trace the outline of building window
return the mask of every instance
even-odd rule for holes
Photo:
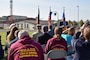
[[[29,25],[27,23],[27,28],[29,28]]]
[[[23,29],[23,24],[21,24],[21,29]]]
[[[17,24],[17,27],[19,27],[19,24]]]

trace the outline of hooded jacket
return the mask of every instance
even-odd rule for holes
[[[18,41],[11,46],[9,52],[8,56],[8,60],[44,60],[44,56],[42,46],[41,48],[40,44],[37,43],[32,40],[31,39],[28,35],[24,35],[26,36],[21,37]]]

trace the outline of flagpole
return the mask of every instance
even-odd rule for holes
[[[39,6],[38,7],[38,24],[40,24],[40,20],[39,22],[40,19],[40,15]]]
[[[65,7],[63,7],[63,12],[65,12]]]
[[[40,10],[38,5],[38,15],[36,19],[36,24],[40,24]]]
[[[63,7],[63,11],[64,17],[63,21],[65,21],[65,7]]]
[[[77,17],[78,23],[78,28],[79,26],[79,6],[77,6],[78,11],[77,13],[78,19]]]
[[[50,8],[48,20],[48,24],[49,26],[52,25],[51,18],[52,13],[51,9],[51,5]]]

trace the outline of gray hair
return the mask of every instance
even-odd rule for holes
[[[19,31],[18,36],[19,40],[22,36],[29,35],[28,31],[26,30],[21,30],[22,31]]]

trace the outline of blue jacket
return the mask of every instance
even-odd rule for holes
[[[67,34],[62,34],[61,36],[66,40],[68,45],[71,45],[72,36]]]
[[[62,34],[61,36],[67,41],[68,47],[68,48],[71,47],[71,41],[73,36],[66,34]],[[73,51],[68,49],[68,54],[66,55],[70,55],[75,52],[73,52]]]
[[[53,29],[49,31],[48,30],[48,34],[52,36],[54,36],[54,29]]]
[[[17,37],[10,42],[10,46],[9,47],[18,40],[18,37]]]
[[[73,60],[90,60],[90,41],[87,41],[87,42],[79,38],[79,37],[81,33],[82,32],[77,32],[74,36],[72,40],[71,39],[71,43],[74,49],[75,53],[74,58],[73,56]]]

